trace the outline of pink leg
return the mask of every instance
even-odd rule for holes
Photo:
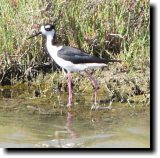
[[[85,72],[91,81],[95,90],[94,95],[94,103],[97,104],[97,91],[99,87],[98,84],[97,80],[95,80],[95,79],[89,72],[85,71]]]
[[[72,79],[71,74],[72,73],[68,72],[68,87],[69,91],[68,104],[68,105],[66,106],[71,107],[72,101]]]

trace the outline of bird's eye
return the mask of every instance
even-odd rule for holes
[[[46,31],[51,31],[52,29],[53,28],[49,25],[46,25],[45,28]]]

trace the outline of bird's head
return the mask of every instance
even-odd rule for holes
[[[46,25],[42,25],[40,28],[40,31],[37,33],[29,37],[28,39],[32,38],[39,35],[52,36],[52,38],[55,34],[55,26],[51,24],[44,24]]]

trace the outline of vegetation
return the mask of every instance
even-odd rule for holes
[[[107,0],[53,0],[55,1],[47,0],[20,0],[0,0],[0,14],[1,18],[0,29],[0,81],[2,86],[13,84],[17,84],[17,81],[29,83],[44,94],[46,94],[46,91],[56,86],[65,89],[66,85],[62,76],[55,71],[56,67],[51,64],[46,68],[43,63],[52,63],[46,52],[43,39],[39,37],[31,40],[27,40],[28,35],[29,36],[39,29],[39,26],[44,23],[53,23],[56,25],[57,33],[56,42],[76,47],[99,57],[110,58],[117,58],[124,61],[120,64],[109,67],[109,71],[113,75],[109,78],[106,74],[108,71],[97,71],[95,75],[99,76],[101,72],[101,82],[105,83],[104,92],[108,91],[112,99],[115,95],[114,91],[122,93],[128,88],[127,96],[133,96],[135,89],[140,89],[138,94],[145,94],[144,98],[147,99],[149,94],[149,87],[150,79],[149,77],[150,57],[149,53],[150,49],[150,35],[149,31],[150,25],[150,6],[148,0],[135,1],[129,0],[115,0],[111,1]],[[82,90],[86,79],[82,78],[75,74],[75,80],[74,84],[78,90]],[[112,77],[116,73],[116,85]],[[54,74],[46,75],[47,72],[53,72],[54,69]],[[117,84],[121,84],[123,86],[117,89]],[[82,87],[78,87],[78,82],[81,82]],[[123,81],[119,83],[117,81],[123,78]],[[42,86],[42,83],[46,83],[47,86]],[[123,98],[126,94],[120,97]],[[110,89],[107,87],[111,85]]]

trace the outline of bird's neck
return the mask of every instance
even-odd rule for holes
[[[54,36],[52,35],[48,35],[47,38],[47,47],[54,45]]]
[[[62,46],[58,46],[55,42],[54,40],[54,36],[49,35],[47,36],[47,40],[46,44],[48,52],[53,59],[55,60],[58,50],[62,48]]]

